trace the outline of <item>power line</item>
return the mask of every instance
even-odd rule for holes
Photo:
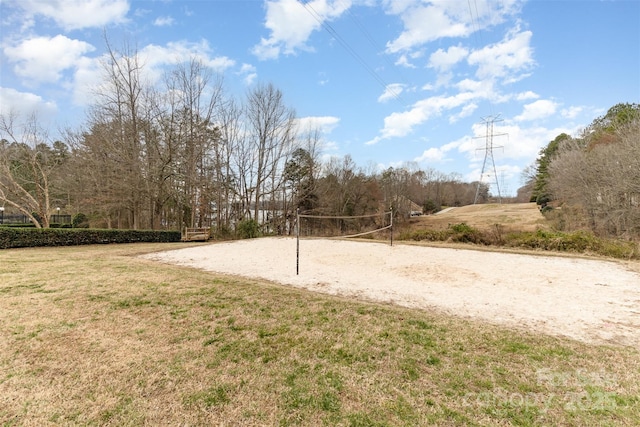
[[[395,99],[401,102],[401,98],[382,78],[375,70],[371,68],[365,60],[360,56],[356,50],[352,48],[346,40],[340,36],[333,26],[321,17],[319,13],[311,6],[310,2],[306,2],[303,0],[298,0],[303,6],[311,15],[331,36],[335,38],[348,53],[361,64],[378,83],[386,90],[388,90]]]
[[[477,203],[483,178],[489,161],[490,161],[494,180],[498,195],[499,202],[502,203],[501,191],[496,168],[494,156],[494,148],[503,148],[503,146],[494,146],[493,137],[509,135],[505,133],[494,134],[494,123],[504,121],[500,118],[500,114],[493,115],[493,101],[489,97],[488,102],[491,115],[480,119],[486,125],[485,136],[485,148],[477,150],[485,151],[484,159],[480,176],[478,183],[474,200],[474,204]],[[477,0],[473,0],[474,7],[472,9],[471,0],[467,0],[471,21],[472,28],[475,27],[475,38],[478,50],[484,46],[481,28],[481,19],[478,10]],[[487,13],[494,14],[490,5]],[[475,20],[474,17],[474,8],[475,10]]]
[[[347,12],[360,31],[369,42],[376,52],[385,50],[382,48],[371,34],[357,17],[356,15],[351,12],[351,8],[347,8]],[[390,70],[391,69],[395,69],[395,65],[389,59],[387,55],[383,55],[383,58]],[[401,71],[397,70],[395,71],[398,72],[400,79],[404,85],[408,87],[410,86],[407,80]],[[395,98],[402,98],[399,92]]]
[[[487,161],[490,159],[491,161],[494,179],[495,179],[495,183],[498,193],[499,202],[502,203],[500,188],[493,153],[494,148],[504,148],[501,146],[495,147],[493,144],[493,138],[496,136],[500,136],[509,135],[506,133],[494,134],[494,123],[504,121],[500,119],[500,115],[495,116],[489,116],[482,119],[486,126],[485,139],[485,148],[480,150],[484,150],[485,154],[479,182],[478,183],[474,200],[474,204],[476,204],[479,196],[480,187],[482,183],[482,179],[485,173],[485,169],[487,165]],[[483,137],[475,137],[479,139]]]
[[[472,30],[474,34],[476,49],[481,49],[484,45],[484,41],[482,33],[481,19],[479,14],[477,0],[473,0],[473,6],[472,8],[471,0],[467,0],[468,7],[471,20],[471,24]],[[493,102],[491,98],[487,99],[489,106],[489,108],[492,115],[494,111]],[[487,12],[490,16],[490,18],[493,18],[494,9],[489,4]],[[489,19],[490,23],[494,19]],[[474,9],[475,11],[475,19],[474,16]]]

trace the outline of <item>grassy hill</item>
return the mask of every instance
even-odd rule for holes
[[[486,230],[499,224],[509,231],[534,231],[540,228],[548,228],[547,222],[535,203],[520,203],[516,204],[487,204],[448,208],[434,215],[426,215],[419,217],[412,217],[409,227],[416,230],[425,229],[445,229],[451,224],[465,223],[480,230]]]
[[[626,259],[640,259],[640,246],[635,242],[602,238],[595,235],[588,230],[566,231],[555,230],[551,222],[544,217],[535,203],[520,203],[518,204],[496,204],[472,205],[461,207],[447,208],[436,214],[417,217],[412,217],[410,221],[397,229],[397,240],[433,242],[460,243],[523,250],[538,250],[602,256]]]

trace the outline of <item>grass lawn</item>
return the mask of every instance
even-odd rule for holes
[[[0,250],[0,423],[4,425],[118,425],[331,426],[513,425],[630,426],[640,425],[640,356],[637,349],[589,345],[574,341],[508,329],[460,317],[327,296],[256,280],[225,276],[139,259],[136,255],[151,251],[186,247],[181,243]]]

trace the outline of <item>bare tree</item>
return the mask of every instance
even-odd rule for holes
[[[64,159],[57,155],[50,145],[46,131],[41,128],[35,115],[30,116],[26,121],[18,124],[18,117],[12,113],[0,115],[0,200],[3,206],[7,204],[26,216],[39,228],[48,228],[50,224],[50,217],[53,211],[54,183],[57,174],[62,166]]]
[[[259,212],[263,209],[262,203],[267,197],[270,202],[274,198],[282,184],[283,159],[291,150],[292,144],[295,139],[294,126],[295,112],[285,106],[282,92],[270,84],[265,86],[258,86],[248,94],[246,109],[246,116],[248,127],[248,135],[252,157],[252,164],[245,187],[247,194],[253,204],[253,214],[254,220],[259,221]]]
[[[628,122],[617,124],[603,134],[588,132],[581,138],[564,141],[549,166],[549,186],[555,199],[563,203],[564,222],[570,220],[573,226],[578,226],[582,223],[574,218],[568,218],[565,212],[570,210],[582,212],[586,220],[584,224],[597,233],[606,235],[634,237],[640,237],[640,159],[640,118]]]
[[[411,201],[409,195],[409,187],[411,178],[411,174],[405,167],[395,168],[391,167],[381,173],[379,178],[380,186],[382,190],[385,205],[393,207],[394,214],[406,218],[410,216],[411,208]]]
[[[200,61],[192,58],[189,62],[178,65],[165,76],[164,87],[152,85],[144,80],[143,65],[137,52],[125,44],[121,52],[115,50],[106,40],[108,56],[104,64],[104,81],[96,93],[96,100],[88,120],[88,127],[75,153],[84,160],[87,184],[91,186],[93,212],[104,218],[108,226],[140,228],[199,226],[210,225],[213,216],[212,207],[215,196],[214,171],[215,145],[219,143],[219,131],[216,122],[222,91],[222,80],[214,77],[208,68]]]
[[[103,213],[111,219],[114,215],[118,227],[140,228],[143,217],[143,211],[147,206],[146,184],[145,180],[146,170],[144,159],[143,114],[145,93],[149,89],[142,79],[142,65],[136,50],[125,44],[121,52],[115,50],[105,38],[107,49],[107,59],[103,64],[104,82],[96,92],[96,100],[89,117],[89,131],[86,135],[84,145],[88,147],[87,160],[91,162],[91,167],[101,171],[102,180],[96,183],[99,187],[96,192],[103,193],[110,202],[110,206],[104,206],[107,210]]]
[[[242,198],[243,174],[245,170],[245,163],[242,159],[245,152],[241,149],[244,136],[244,131],[242,123],[242,109],[235,100],[229,98],[218,111],[217,119],[220,129],[220,137],[218,143],[214,144],[212,158],[214,169],[214,183],[216,187],[215,210],[215,219],[217,232],[225,234],[231,231],[233,221],[242,217]]]
[[[212,214],[212,202],[215,197],[215,190],[212,186],[216,167],[216,150],[220,140],[220,130],[216,124],[216,117],[222,107],[222,80],[214,77],[209,69],[199,60],[193,58],[187,63],[178,65],[166,77],[166,88],[171,101],[169,114],[173,125],[171,139],[176,142],[180,154],[173,159],[177,166],[176,172],[179,178],[175,184],[182,184],[178,192],[180,208],[182,212],[181,222],[183,226],[201,226],[210,225]]]
[[[364,173],[362,169],[358,167],[350,156],[346,155],[342,158],[331,158],[325,165],[319,188],[322,199],[320,204],[325,215],[348,215],[346,216],[373,214],[378,212],[381,195],[374,175]]]

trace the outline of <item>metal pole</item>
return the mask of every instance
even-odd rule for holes
[[[393,246],[393,209],[391,206],[390,215],[391,213],[390,228],[390,246]]]
[[[299,242],[300,226],[299,207],[296,212],[296,275],[300,274],[299,273]]]

